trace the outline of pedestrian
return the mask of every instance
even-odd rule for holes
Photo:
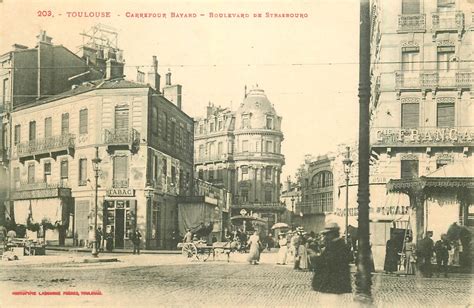
[[[260,255],[260,248],[262,245],[259,238],[258,231],[254,231],[253,235],[250,236],[248,241],[249,251],[248,262],[253,265],[257,265],[259,263]]]
[[[88,240],[87,247],[89,248],[93,248],[93,244],[96,240],[96,231],[95,233],[94,228],[91,224],[89,227],[88,236]]]
[[[309,266],[308,265],[308,257],[307,248],[306,244],[307,244],[306,240],[305,233],[302,233],[300,236],[300,244],[298,248],[299,264],[298,270],[307,271]]]
[[[97,249],[97,251],[100,251],[102,246],[101,243],[102,245],[102,237],[103,235],[101,226],[100,228],[99,226],[96,232]]]
[[[291,241],[291,245],[293,249],[293,258],[294,268],[295,270],[299,270],[300,262],[300,255],[298,254],[301,241],[301,234],[302,228],[298,227],[296,230],[296,233],[292,236]]]
[[[140,254],[140,248],[141,238],[142,236],[138,228],[132,233],[133,252],[133,254]]]
[[[107,226],[107,229],[105,237],[106,244],[106,248],[107,252],[112,252],[113,250],[113,245],[114,237],[113,235],[112,226]]]
[[[293,231],[289,231],[287,237],[287,243],[288,247],[287,256],[288,262],[290,263],[294,261],[294,247],[292,244],[292,239],[294,235],[294,233]]]
[[[416,261],[415,255],[416,249],[416,245],[412,242],[412,238],[411,237],[407,237],[405,241],[404,253],[405,257],[405,268],[406,274],[410,275],[414,275],[415,273]]]
[[[389,273],[392,274],[392,273],[397,271],[398,269],[398,248],[394,239],[390,238],[386,243],[386,252],[384,265],[384,269],[385,273]]]
[[[315,272],[313,276],[312,285],[313,290],[324,293],[337,294],[350,293],[352,292],[350,272],[349,261],[350,263],[350,252],[343,239],[339,237],[340,233],[340,229],[337,223],[328,223],[322,232],[324,235],[324,247],[320,255],[315,258]]]
[[[6,237],[7,235],[7,242],[12,242],[12,240],[16,238],[17,234],[15,230],[11,229],[13,230],[10,230],[8,231]]]
[[[423,277],[428,277],[428,278],[432,276],[431,259],[433,255],[434,241],[430,238],[434,235],[432,231],[427,231],[425,237],[419,241],[418,240],[417,256],[418,268],[420,272]]]
[[[285,265],[286,263],[288,248],[287,244],[288,244],[286,237],[287,236],[283,233],[282,232],[279,236],[279,238],[278,243],[280,248],[279,249],[277,257],[277,264],[280,265]]]
[[[193,232],[192,234],[191,229],[188,228],[186,233],[184,237],[183,236],[183,241],[184,243],[188,243],[192,242],[193,236]]]
[[[434,250],[436,255],[437,267],[437,274],[438,278],[442,271],[443,272],[445,277],[448,277],[448,267],[449,251],[451,250],[451,246],[447,238],[447,234],[441,234],[441,239],[436,242],[434,246]]]

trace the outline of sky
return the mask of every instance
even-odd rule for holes
[[[305,154],[319,155],[336,150],[338,144],[356,140],[358,125],[358,100],[357,96],[358,76],[359,2],[355,0],[277,1],[272,0],[244,1],[163,1],[159,0],[137,1],[112,0],[90,1],[64,1],[2,0],[0,4],[0,54],[7,53],[15,42],[34,48],[37,34],[44,29],[53,39],[53,43],[62,45],[77,53],[83,41],[80,33],[98,23],[114,27],[118,33],[118,45],[124,52],[127,79],[135,80],[137,66],[146,71],[151,63],[152,56],[157,55],[163,85],[165,73],[170,70],[172,74],[172,82],[183,85],[183,110],[193,117],[204,116],[208,103],[236,109],[243,100],[245,84],[249,89],[256,85],[263,89],[279,115],[283,117],[282,128],[284,135],[282,151],[286,159],[282,179],[295,174],[297,168],[303,163]],[[68,17],[68,12],[110,12],[110,17],[99,18],[89,17]],[[166,13],[166,18],[127,18],[126,13]],[[210,17],[210,13],[249,14],[248,18],[220,18]],[[303,14],[304,18],[265,18],[266,12],[274,14]],[[172,13],[198,14],[195,18],[171,18]],[[259,13],[263,14],[261,18],[252,17]]]

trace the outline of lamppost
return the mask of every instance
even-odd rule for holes
[[[291,227],[293,227],[294,214],[295,210],[295,204],[294,206],[295,199],[293,195],[291,199],[290,199],[292,203],[292,208],[290,217]]]
[[[150,249],[151,234],[152,230],[151,229],[153,224],[152,223],[152,206],[151,201],[154,193],[154,189],[151,185],[147,185],[144,190],[145,195],[146,199],[146,212],[147,216],[146,233],[146,249]]]
[[[98,253],[97,244],[97,230],[98,208],[98,181],[100,169],[100,164],[102,160],[99,157],[99,151],[98,147],[95,147],[96,151],[96,153],[95,158],[92,159],[93,167],[94,173],[95,171],[95,205],[94,226],[94,233],[95,233],[92,251],[92,256],[94,257],[98,257],[99,251]]]
[[[346,148],[346,156],[344,160],[343,159],[344,168],[344,172],[346,176],[345,180],[346,182],[346,190],[345,211],[345,239],[346,245],[348,242],[348,200],[349,192],[348,194],[349,180],[349,175],[351,171],[351,166],[353,162],[350,158],[350,148],[348,145]]]

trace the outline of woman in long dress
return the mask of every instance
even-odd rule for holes
[[[416,247],[411,238],[408,237],[405,242],[404,252],[405,254],[405,266],[406,274],[413,275],[415,274],[415,264],[416,262],[415,257],[415,253]]]
[[[300,237],[302,238],[301,239],[300,244],[298,248],[298,255],[300,259],[299,265],[299,269],[304,271],[308,270],[308,257],[306,243],[306,239],[304,235]]]
[[[278,243],[280,248],[279,249],[277,259],[277,264],[280,265],[285,265],[286,263],[288,248],[287,244],[288,244],[286,237],[284,234],[280,234]]]
[[[249,252],[248,262],[254,265],[258,264],[258,262],[260,258],[260,245],[261,245],[257,230],[253,232],[255,233],[249,237],[248,242],[248,246],[250,247]]]

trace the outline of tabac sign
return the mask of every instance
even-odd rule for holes
[[[107,196],[110,197],[134,197],[135,195],[135,190],[130,188],[112,188],[107,190]]]
[[[418,146],[422,145],[427,146],[472,146],[474,138],[474,127],[461,127],[457,128],[428,128],[406,129],[389,128],[383,129],[376,129],[373,135],[374,139],[372,143],[373,146],[410,146],[408,145]]]

